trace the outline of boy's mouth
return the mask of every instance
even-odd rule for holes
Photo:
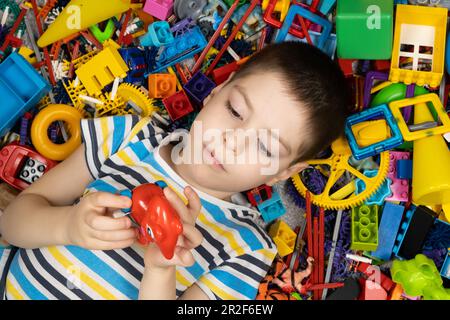
[[[204,159],[205,159],[207,164],[209,164],[216,169],[223,171],[226,171],[224,167],[220,161],[216,158],[214,151],[211,151],[204,145],[203,146]]]

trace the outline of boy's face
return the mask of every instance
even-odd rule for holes
[[[280,180],[286,179],[302,169],[306,165],[303,163],[291,164],[297,156],[301,143],[304,138],[307,119],[299,102],[293,100],[280,77],[274,72],[259,72],[235,80],[231,79],[215,89],[205,102],[190,131],[188,146],[182,153],[183,157],[190,155],[190,165],[183,165],[184,174],[192,181],[208,190],[224,193],[241,192],[266,183],[270,185]]]

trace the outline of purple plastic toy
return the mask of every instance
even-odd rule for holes
[[[389,169],[387,177],[391,179],[392,183],[390,187],[393,195],[385,199],[387,201],[398,201],[407,202],[409,197],[409,181],[406,179],[401,179],[397,178],[397,160],[403,160],[410,159],[410,152],[389,151],[390,159]]]

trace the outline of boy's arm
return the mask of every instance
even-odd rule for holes
[[[92,180],[85,159],[85,148],[83,143],[71,156],[51,170],[25,190],[4,210],[4,214],[0,218],[0,232],[5,240],[16,246],[27,248],[33,248],[51,245],[60,245],[67,244],[64,225],[70,209],[74,201],[81,196],[85,188]]]

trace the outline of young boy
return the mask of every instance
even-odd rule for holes
[[[276,254],[276,247],[264,230],[256,222],[259,212],[230,202],[231,195],[265,184],[269,185],[287,179],[307,166],[306,161],[325,148],[342,133],[348,104],[344,77],[338,67],[323,53],[314,47],[298,42],[286,42],[267,47],[253,57],[224,83],[217,87],[206,100],[190,132],[176,131],[169,133],[160,128],[154,120],[132,116],[109,117],[82,121],[83,143],[71,156],[24,191],[11,203],[0,218],[0,232],[7,242],[20,249],[9,257],[8,268],[4,268],[5,297],[11,299],[254,299],[260,282],[267,272]],[[135,243],[137,234],[128,217],[114,218],[111,212],[131,206],[130,198],[116,194],[120,191],[158,180],[164,180],[170,188],[164,188],[164,193],[183,221],[183,233],[178,242],[173,260],[166,260],[154,244],[145,248]],[[242,132],[268,132],[266,136],[256,134],[256,139],[240,139]],[[184,137],[182,147],[172,144]],[[251,156],[257,156],[257,161],[248,161]],[[246,161],[234,161],[242,156]],[[194,161],[199,154],[202,161]]]

